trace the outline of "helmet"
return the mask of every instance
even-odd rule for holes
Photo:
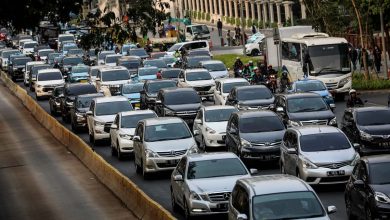
[[[272,69],[273,68],[271,64],[270,66],[269,64],[268,69]]]
[[[236,60],[240,60],[240,58],[238,57],[236,57]]]
[[[149,47],[152,47],[154,45],[150,44],[149,43]]]
[[[253,64],[253,61],[251,60],[250,59],[249,64]]]
[[[258,67],[254,67],[253,70],[254,71],[259,70]]]
[[[349,95],[353,94],[351,93],[356,93],[356,90],[355,89],[351,89],[349,92]]]

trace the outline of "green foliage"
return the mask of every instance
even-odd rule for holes
[[[263,21],[261,20],[259,20],[257,24],[258,28],[260,29],[264,29],[265,28],[263,24]]]
[[[226,23],[228,23],[227,17],[226,16],[222,16],[222,21]]]
[[[185,17],[191,17],[191,11],[187,10],[185,13]]]
[[[240,26],[241,24],[241,18],[235,18],[235,25]]]
[[[257,19],[253,19],[252,22],[252,24],[254,24],[256,28],[259,28],[259,21]]]
[[[252,20],[253,19],[248,19],[247,22],[247,27],[251,27],[253,23]]]
[[[379,79],[375,79],[365,80],[364,75],[362,74],[356,74],[353,76],[352,87],[353,88],[357,90],[375,90],[386,89],[390,89],[390,80]]]
[[[206,19],[206,13],[202,12],[201,15],[201,19],[204,20]]]
[[[225,54],[221,55],[214,55],[214,59],[219,60],[220,60],[224,63],[227,68],[231,68],[232,70],[236,57],[240,57],[241,61],[245,64],[249,62],[251,60],[255,63],[256,63],[260,60],[262,60],[262,59],[251,57],[246,56],[242,55],[232,54]]]
[[[271,28],[277,28],[278,26],[279,25],[275,22],[274,22],[272,23],[271,24]]]
[[[202,12],[199,11],[197,14],[197,19],[200,20],[202,19]]]
[[[208,12],[206,15],[206,20],[209,21],[211,20],[211,16]]]

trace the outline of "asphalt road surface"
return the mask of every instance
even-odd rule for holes
[[[16,97],[11,94],[4,84],[0,82],[0,203],[0,219],[76,219],[136,219],[132,214],[104,185],[100,183],[86,167],[37,122]]]
[[[134,182],[146,193],[153,199],[163,206],[163,207],[172,212],[172,209],[170,203],[170,194],[169,190],[170,182],[170,173],[165,173],[159,174],[150,180],[144,180],[141,175],[136,174],[134,166],[133,158],[129,157],[124,161],[119,161],[116,157],[112,157],[109,143],[102,143],[101,145],[94,147],[96,152],[98,152],[102,157]],[[339,209],[336,213],[331,215],[331,219],[336,220],[342,220],[347,219],[346,214],[344,200],[344,185],[333,185],[329,186],[312,187],[315,189],[324,205],[325,206],[334,205]],[[361,97],[363,100],[367,100],[366,106],[387,105],[387,94],[379,94],[362,94]],[[264,163],[259,163],[254,166],[252,164],[250,168],[256,168],[260,171],[259,174],[276,174],[280,173],[278,165],[276,163],[272,164]],[[335,113],[340,122],[345,108],[345,101],[336,102],[336,108]],[[38,101],[38,102],[48,113],[49,111],[48,100]],[[87,133],[78,134],[85,142],[89,144]],[[179,219],[183,219],[183,213],[172,213]],[[70,125],[63,123],[69,130],[71,130]],[[35,97],[34,94],[27,90],[32,97]],[[205,105],[211,105],[212,103],[206,101]],[[24,88],[23,83],[17,83]],[[223,219],[226,216],[219,216]],[[56,118],[61,121],[60,117]],[[211,220],[216,218],[210,217]]]

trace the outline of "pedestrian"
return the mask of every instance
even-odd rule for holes
[[[230,30],[228,30],[226,35],[227,45],[230,47],[232,43],[232,39],[231,35]]]
[[[219,18],[217,23],[218,33],[219,37],[222,37],[222,29],[223,25],[221,20]]]
[[[256,28],[255,24],[252,24],[252,34],[256,34],[257,30],[256,32]]]
[[[376,45],[374,47],[373,54],[374,62],[377,74],[378,73],[380,72],[381,62],[381,58],[382,52],[380,48]]]
[[[237,46],[241,44],[240,43],[241,37],[240,38],[241,34],[241,30],[238,25],[235,29],[235,38],[236,44]]]
[[[160,26],[158,30],[159,36],[160,38],[164,38],[165,36],[164,25],[163,24],[161,25]]]

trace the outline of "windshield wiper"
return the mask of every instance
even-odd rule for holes
[[[297,111],[295,111],[295,113],[302,112],[308,112],[313,111],[317,111],[317,109],[313,108],[303,108],[305,109],[301,109]]]

